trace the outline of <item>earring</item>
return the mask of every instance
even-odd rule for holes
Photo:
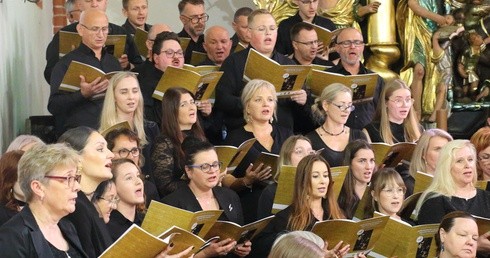
[[[272,116],[270,120],[269,120],[271,124],[273,123],[274,119]]]
[[[444,252],[445,248],[444,247],[444,243],[441,243],[441,252]]]

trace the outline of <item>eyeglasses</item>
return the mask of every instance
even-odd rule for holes
[[[401,188],[395,188],[397,189],[393,188],[384,189],[380,190],[391,196],[400,195],[404,195],[406,191],[406,189],[399,187]]]
[[[269,32],[271,33],[276,31],[277,30],[277,26],[273,25],[272,25],[268,27],[264,25],[260,26],[259,26],[255,28],[250,28],[251,30],[255,30],[261,33],[267,34],[265,33]]]
[[[354,41],[348,40],[344,40],[346,41],[337,42],[337,44],[343,46],[341,47],[347,48],[352,46],[357,47],[363,46],[364,44],[365,43],[361,40],[352,40]]]
[[[130,150],[125,148],[119,150],[118,152],[119,156],[123,158],[127,158],[129,156],[130,152],[133,157],[138,157],[140,154],[140,149],[137,147],[135,147]]]
[[[405,104],[408,106],[410,106],[414,103],[414,99],[412,98],[403,99],[401,98],[397,98],[395,99],[390,99],[390,101],[394,102],[396,107],[402,107],[404,103]]]
[[[175,51],[171,49],[167,49],[169,50],[163,50],[159,53],[162,54],[160,53],[165,53],[167,58],[173,58],[174,56],[178,58],[182,58],[184,54],[182,50]]]
[[[96,27],[98,26],[90,27],[90,28],[83,24],[79,23],[82,26],[88,30],[96,34],[100,33],[101,31],[104,34],[108,34],[109,32],[109,27],[105,26],[107,27]]]
[[[187,165],[188,167],[193,168],[199,168],[202,172],[206,173],[210,171],[212,167],[213,170],[219,170],[223,163],[221,162],[216,161],[211,164],[207,163],[205,163],[197,165]]]
[[[300,0],[301,3],[307,5],[305,4],[310,4],[318,2],[318,0]]]
[[[191,16],[191,17],[184,15],[180,15],[186,18],[191,21],[192,24],[196,24],[200,22],[202,20],[203,22],[207,22],[209,20],[209,16],[208,14],[204,14],[200,16]]]
[[[310,47],[318,46],[319,42],[320,41],[316,40],[304,42],[293,40],[296,42],[307,46]]]
[[[351,112],[355,110],[355,106],[351,105],[338,105],[334,103],[329,103],[337,107],[340,111],[344,111]]]
[[[196,105],[198,104],[194,101],[196,100],[191,100],[188,102],[189,101],[184,101],[180,103],[180,107],[183,108],[188,107],[190,105]]]
[[[45,178],[57,180],[58,180],[66,182],[67,186],[72,189],[73,189],[74,185],[75,185],[75,181],[79,183],[80,183],[81,179],[81,175],[79,174],[78,174],[74,176],[55,176],[47,175],[43,177]]]
[[[101,196],[97,198],[108,202],[110,205],[117,206],[117,205],[120,201],[120,199],[116,197],[115,197],[111,199],[107,199]]]

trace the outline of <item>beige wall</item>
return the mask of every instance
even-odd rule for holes
[[[5,150],[12,139],[25,132],[25,121],[30,115],[48,115],[47,104],[49,96],[49,86],[45,81],[43,75],[45,63],[45,50],[52,37],[52,0],[43,0],[43,10],[32,3],[19,0],[3,0],[0,4],[0,133],[0,147],[1,153]],[[233,34],[230,24],[234,13],[239,7],[245,6],[254,7],[252,0],[205,0],[206,9],[210,17],[207,26],[219,24],[226,27]],[[178,32],[183,28],[178,18],[177,0],[149,0],[150,11],[149,16],[149,23],[167,23],[174,31]],[[125,20],[121,11],[122,7],[121,0],[109,0],[109,6],[107,11],[110,21],[117,24],[122,24]]]

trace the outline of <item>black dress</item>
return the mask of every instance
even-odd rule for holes
[[[467,199],[454,196],[450,197],[440,195],[436,197],[430,198],[425,200],[420,209],[417,220],[417,225],[425,224],[440,223],[444,215],[445,215],[453,211],[465,211],[473,215],[488,218],[490,218],[490,192],[479,189],[477,189],[477,193],[473,198]],[[429,193],[428,196],[429,196],[434,193]]]
[[[332,167],[342,166],[344,157],[345,151],[337,151],[333,150],[322,140],[320,136],[316,130],[313,130],[305,136],[310,139],[313,149],[316,150],[325,149],[321,152],[321,156],[328,162],[328,164]],[[358,139],[367,140],[365,134],[360,130],[350,128],[349,141],[350,142]]]
[[[273,129],[271,135],[274,141],[270,151],[269,151],[257,141],[254,144],[242,161],[233,172],[234,177],[240,178],[245,176],[245,172],[249,165],[255,161],[261,152],[268,152],[276,154],[279,154],[281,148],[283,143],[288,137],[292,135],[292,131],[281,126],[273,125]],[[261,183],[254,183],[251,189],[247,189],[240,192],[238,194],[240,198],[244,213],[245,224],[255,221],[257,218],[258,200],[265,186]],[[243,126],[229,133],[225,141],[227,145],[232,145],[237,147],[245,141],[254,137],[253,133],[245,130]]]
[[[289,206],[283,210],[279,211],[272,220],[266,227],[257,237],[253,239],[252,244],[252,251],[249,257],[267,257],[269,253],[276,238],[280,235],[289,231],[287,228],[288,223],[293,207]],[[330,219],[330,214],[327,201],[323,201],[322,205],[324,210],[323,220],[327,220]],[[318,220],[313,216],[314,220],[309,223],[303,230],[310,231],[314,225]]]
[[[107,225],[110,234],[113,240],[114,241],[115,241],[130,227],[134,224],[141,226],[142,222],[144,218],[144,214],[140,213],[141,212],[136,212],[134,222],[129,220],[122,214],[117,210],[113,210],[110,215],[110,219]]]

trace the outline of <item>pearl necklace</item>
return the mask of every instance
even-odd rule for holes
[[[343,125],[343,127],[342,131],[336,134],[329,132],[324,128],[324,125],[321,126],[321,127],[324,132],[331,136],[338,136],[345,132],[345,125]]]

